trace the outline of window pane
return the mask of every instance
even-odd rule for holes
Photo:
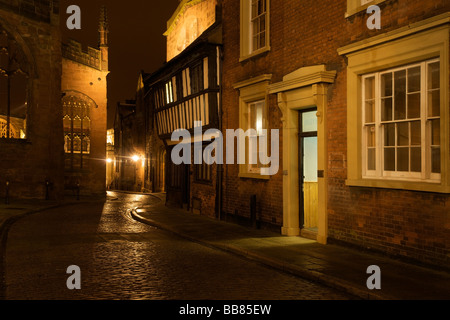
[[[370,77],[365,79],[365,100],[374,99],[375,97],[375,79],[374,77]]]
[[[376,170],[376,149],[374,148],[369,148],[368,151],[367,168],[369,170]]]
[[[416,145],[414,146],[421,145],[421,122],[419,121],[413,121],[415,122],[411,122],[411,145]]]
[[[392,96],[392,73],[386,73],[388,74],[383,74],[381,77],[381,96],[383,97],[387,97]]]
[[[67,115],[63,118],[63,123],[65,133],[66,132],[71,132],[71,120],[69,116]]]
[[[411,171],[414,172],[421,172],[421,148],[419,147],[412,147],[411,150]]]
[[[26,95],[27,89],[27,78],[22,74],[16,74],[11,77],[10,113],[10,129],[13,134],[10,138],[21,139],[25,138],[26,125],[27,109],[27,99]]]
[[[382,121],[391,121],[392,119],[392,98],[385,98],[381,100],[382,105],[381,107],[382,109]]]
[[[260,35],[260,44],[259,48],[261,48],[265,47],[266,43],[265,45],[266,39],[265,32],[262,32]]]
[[[375,120],[375,107],[373,99],[372,101],[368,101],[364,104],[366,105],[365,112],[365,119],[366,123],[373,123]]]
[[[395,171],[395,148],[384,148],[384,170],[387,171]]]
[[[409,119],[420,118],[420,93],[416,93],[414,94],[409,94],[408,97],[408,117]]]
[[[375,130],[375,126],[368,126],[366,130],[367,130],[367,146],[370,147],[375,147]]]
[[[414,67],[416,68],[412,68],[408,69],[408,92],[416,92],[420,91],[421,87],[420,67]]]
[[[395,97],[394,104],[395,120],[406,119],[406,70],[403,70],[395,72],[394,77],[394,93]]]
[[[441,164],[440,153],[440,148],[438,147],[432,147],[431,153],[432,155],[432,160],[431,158],[432,164],[432,173],[441,173],[441,167],[440,162]]]
[[[304,153],[303,160],[304,182],[318,182],[317,169],[318,160],[317,155],[317,137],[307,137],[303,139]]]
[[[400,146],[409,146],[409,123],[405,122],[401,123],[398,123],[397,128],[397,145]]]
[[[395,124],[386,124],[388,125],[384,125],[385,146],[395,146]]]
[[[263,117],[264,103],[265,102],[261,101],[260,102],[256,102],[252,103],[249,104],[249,128],[247,129],[255,129],[258,135],[261,135],[264,128],[263,125]]]
[[[407,147],[397,148],[397,171],[409,171],[409,148]]]
[[[432,129],[431,128],[432,134],[432,140],[431,144],[435,146],[439,146],[440,144],[440,120],[438,119],[431,121],[431,125]]]
[[[439,62],[435,62],[428,65],[428,89],[435,89],[440,88],[440,62],[438,61]]]
[[[259,39],[258,35],[254,35],[256,36],[253,36],[253,50],[259,49],[258,48],[258,44],[259,40],[257,39]]]
[[[255,126],[258,135],[262,135],[263,125],[263,105],[262,103],[258,103],[257,105],[256,103],[256,128]]]
[[[317,130],[317,117],[316,115],[317,111],[308,111],[310,112],[306,112],[302,113],[302,132],[316,132]]]
[[[81,120],[77,115],[73,121],[73,128],[74,132],[80,132],[81,130]]]
[[[428,93],[428,116],[431,117],[440,116],[440,90],[433,90]]]

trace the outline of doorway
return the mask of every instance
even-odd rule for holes
[[[317,235],[318,227],[318,148],[317,125],[317,108],[311,108],[299,111],[299,169],[299,226],[303,235],[311,232],[311,236]]]

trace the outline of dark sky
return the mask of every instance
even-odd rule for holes
[[[108,129],[112,126],[113,112],[118,101],[134,98],[138,77],[140,70],[150,73],[161,67],[165,60],[165,38],[163,34],[166,30],[167,23],[178,5],[179,0],[136,0],[118,1],[96,0],[60,0],[61,25],[63,41],[71,38],[82,43],[84,50],[87,46],[98,47],[98,24],[101,4],[107,5],[110,30],[109,35],[109,64],[110,74],[108,78]],[[81,30],[69,30],[66,26],[66,20],[71,15],[66,13],[67,7],[71,5],[78,5],[81,10]]]

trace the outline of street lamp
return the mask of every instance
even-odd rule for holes
[[[139,160],[139,156],[138,155],[134,155],[133,157],[132,155],[132,159],[135,163],[136,162]]]

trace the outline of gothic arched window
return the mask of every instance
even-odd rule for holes
[[[73,95],[67,95],[62,99],[63,109],[63,122],[64,126],[65,148],[66,153],[77,153],[90,154],[90,116],[91,102],[87,99],[83,99],[82,97]]]
[[[18,44],[13,36],[8,33],[0,26],[0,138],[13,139],[26,139],[26,129],[27,107],[28,106],[27,99],[28,75],[27,70],[29,66],[19,44]]]

